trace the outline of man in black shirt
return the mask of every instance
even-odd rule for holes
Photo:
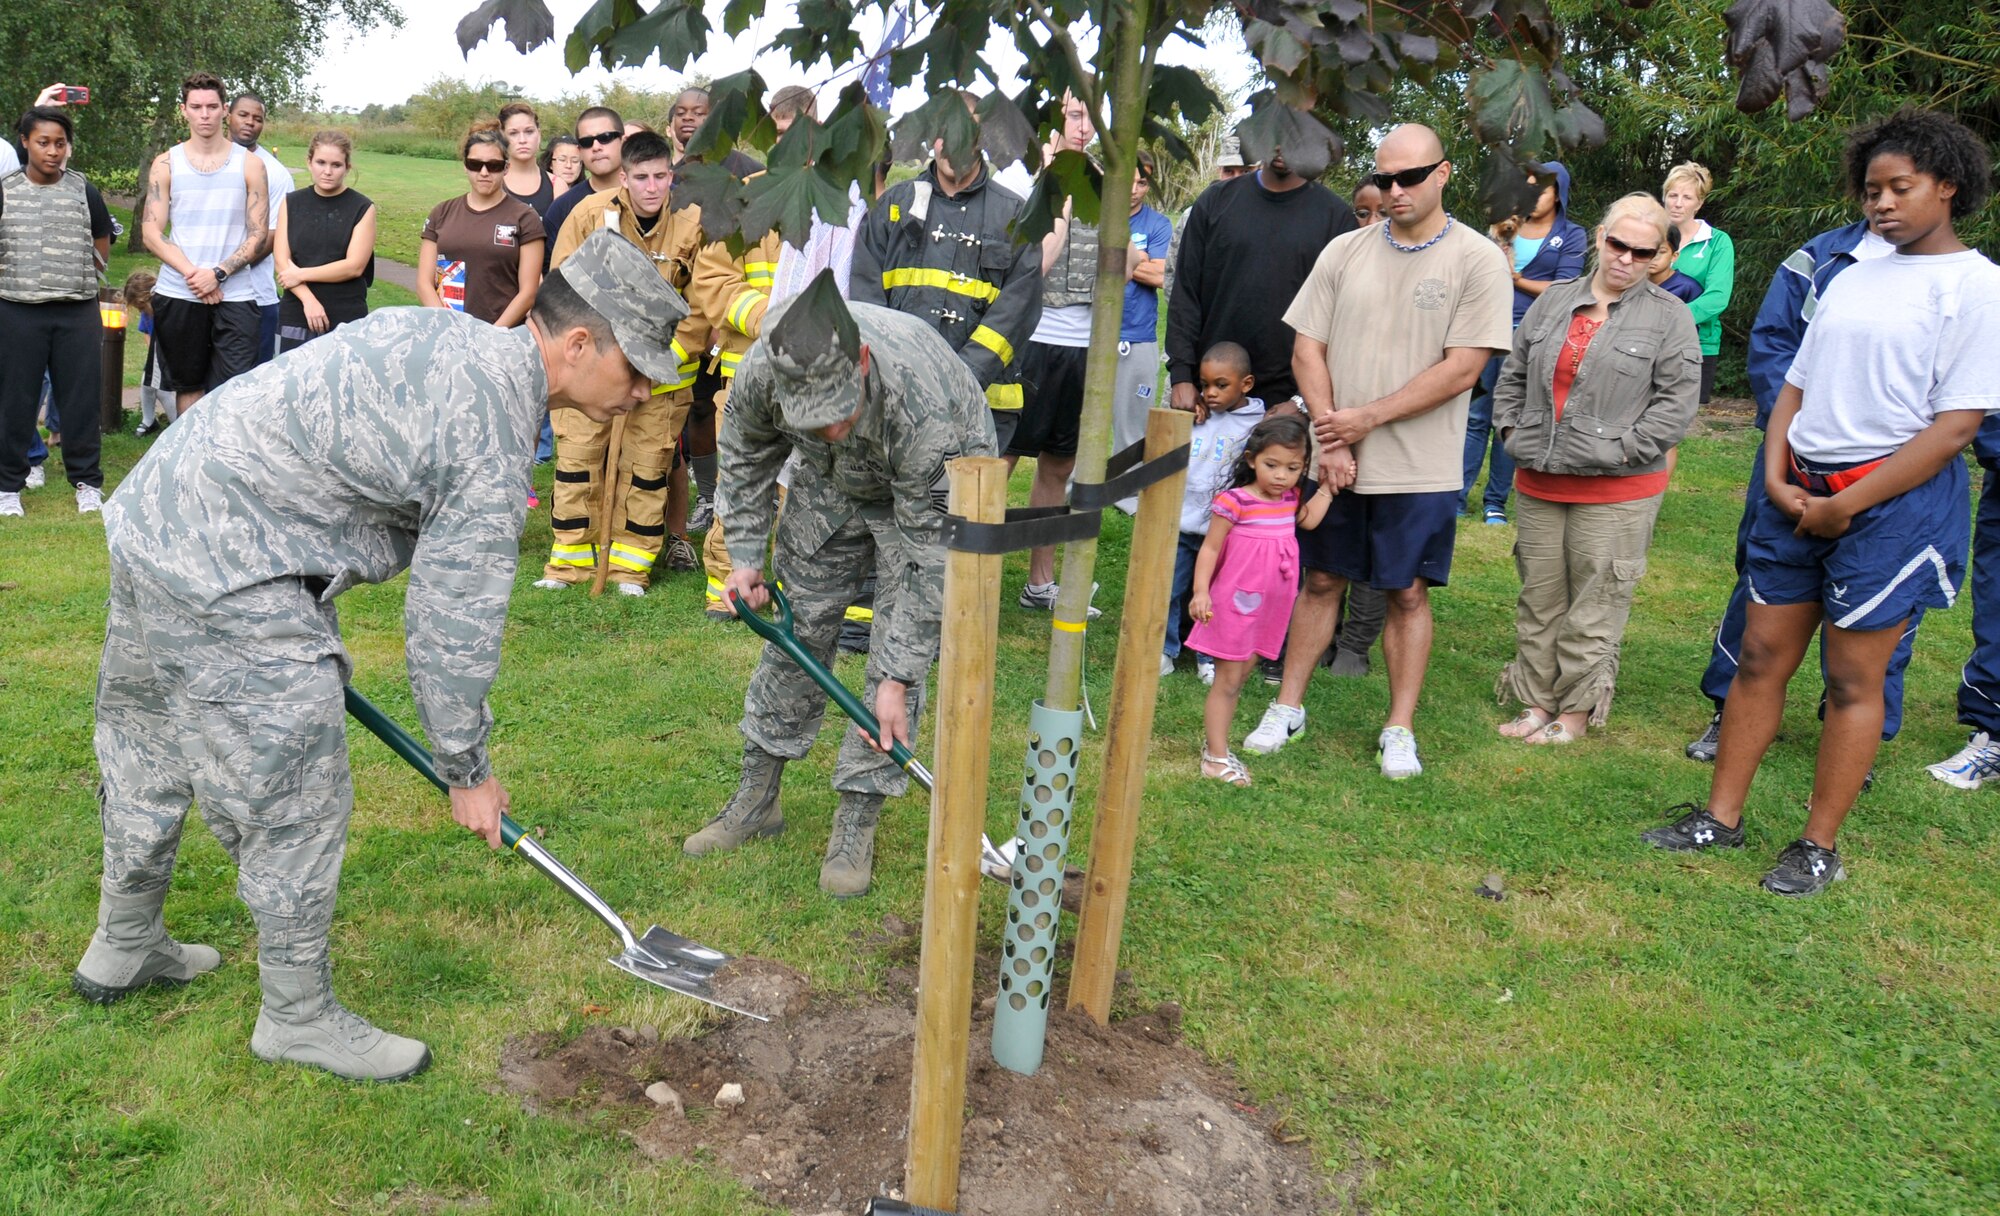
[[[1278,149],[1260,170],[1209,186],[1192,206],[1181,234],[1165,337],[1173,407],[1201,414],[1196,383],[1200,354],[1219,341],[1233,341],[1248,349],[1259,395],[1280,413],[1297,394],[1291,366],[1293,332],[1281,318],[1321,252],[1333,238],[1357,227],[1349,204],[1323,186],[1292,172]]]
[[[624,119],[614,110],[603,105],[585,109],[576,120],[574,133],[585,172],[571,188],[556,198],[543,218],[544,230],[550,235],[544,246],[544,277],[550,272],[556,236],[572,211],[585,199],[598,192],[618,189],[622,183],[622,143],[625,132]]]

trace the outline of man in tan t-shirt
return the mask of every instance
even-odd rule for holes
[[[1337,493],[1319,528],[1299,533],[1306,583],[1293,611],[1281,692],[1244,744],[1247,750],[1272,753],[1304,728],[1304,687],[1333,633],[1337,607],[1347,581],[1365,582],[1388,595],[1384,645],[1390,684],[1390,711],[1379,741],[1382,774],[1395,780],[1421,773],[1412,722],[1430,654],[1433,626],[1427,590],[1448,580],[1470,394],[1486,361],[1510,347],[1512,282],[1507,258],[1477,228],[1457,222],[1441,206],[1452,168],[1434,131],[1413,124],[1395,128],[1378,146],[1375,172],[1363,179],[1383,191],[1390,221],[1342,235],[1328,244],[1283,318],[1296,332],[1292,368],[1322,448],[1318,476]]]

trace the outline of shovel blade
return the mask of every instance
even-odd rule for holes
[[[732,1003],[715,991],[713,983],[715,968],[687,968],[664,964],[653,958],[627,951],[608,960],[612,965],[645,982],[759,1021],[770,1021],[768,1016]]]
[[[702,972],[711,974],[729,961],[730,956],[658,926],[654,924],[638,940],[639,950],[660,965],[668,968]]]

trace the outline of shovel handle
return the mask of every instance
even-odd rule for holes
[[[868,735],[880,739],[880,724],[875,715],[827,668],[806,650],[795,635],[792,608],[781,588],[772,583],[768,587],[776,614],[775,619],[766,619],[753,612],[734,591],[730,593],[732,607],[739,618],[755,632],[780,649],[827,693],[847,716]],[[933,785],[932,775],[903,742],[895,741],[889,753],[891,759],[929,792]]]
[[[500,822],[503,843],[586,907],[617,935],[626,949],[636,949],[635,940],[628,926],[608,903],[509,817],[503,813]],[[450,788],[437,773],[430,754],[413,736],[350,685],[344,688],[345,706],[351,715],[427,780],[448,795]]]

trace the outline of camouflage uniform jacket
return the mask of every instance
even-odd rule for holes
[[[534,448],[547,400],[546,372],[529,328],[502,330],[450,310],[392,308],[351,323],[221,387],[154,444],[104,507],[112,561],[146,579],[208,629],[240,638],[246,666],[262,660],[316,661],[325,657],[324,629],[288,630],[283,624],[233,616],[231,595],[276,580],[301,579],[326,602],[358,583],[383,583],[408,568],[406,659],[413,692],[441,774],[453,786],[471,787],[489,776],[487,692],[496,674],[525,515]]]
[[[872,650],[886,676],[912,686],[921,683],[938,646],[944,555],[941,532],[947,504],[946,462],[964,456],[995,454],[994,428],[978,382],[924,321],[893,310],[865,304],[850,304],[861,342],[872,352],[861,415],[849,437],[836,444],[787,427],[777,398],[780,388],[763,338],[751,347],[740,367],[722,423],[718,499],[728,502],[730,525],[726,534],[732,566],[761,569],[776,510],[775,486],[788,454],[796,452],[800,462],[790,481],[781,524],[798,551],[814,553],[855,514],[886,517],[899,536],[903,553],[878,555],[884,578],[901,577],[911,611],[895,614],[891,631],[877,630]]]
[[[1042,288],[1039,243],[1017,243],[1009,229],[1023,207],[1022,199],[992,180],[990,166],[969,186],[950,198],[937,190],[934,165],[917,178],[888,188],[870,211],[855,242],[850,292],[852,300],[886,306],[920,318],[943,337],[985,388],[999,386],[1011,391],[1012,401],[993,400],[994,408],[1020,408],[1016,354],[1024,348],[1040,319]]]
[[[591,195],[576,206],[555,236],[551,267],[559,267],[588,237],[602,227],[614,226],[654,262],[664,279],[685,299],[689,297],[695,262],[703,242],[699,208],[691,205],[677,210],[664,207],[650,232],[642,232],[628,191],[623,187]],[[672,346],[681,373],[678,382],[655,386],[669,391],[693,388],[709,325],[697,305],[678,325]]]

